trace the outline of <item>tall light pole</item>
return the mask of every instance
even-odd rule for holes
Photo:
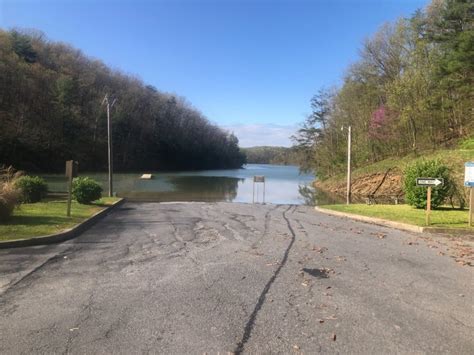
[[[102,105],[106,104],[107,114],[107,122],[108,144],[108,192],[109,197],[113,197],[113,156],[112,137],[112,133],[110,115],[110,109],[115,105],[116,99],[113,100],[111,105],[108,98],[108,94],[106,94],[102,102]]]
[[[347,128],[348,132],[348,136],[347,140],[348,142],[347,151],[347,175],[346,196],[346,203],[348,206],[351,202],[351,127],[350,124]],[[341,130],[345,129],[341,126]]]

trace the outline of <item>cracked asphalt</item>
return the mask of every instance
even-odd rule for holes
[[[445,353],[466,354],[474,352],[473,267],[456,263],[449,253],[457,244],[469,248],[460,241],[431,238],[318,213],[306,206],[237,204],[233,203],[126,203],[75,240],[56,245],[0,250],[0,353],[161,353],[165,354],[270,353]]]

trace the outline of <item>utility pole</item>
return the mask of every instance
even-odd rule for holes
[[[346,199],[346,203],[348,206],[351,202],[351,126],[348,126],[348,139],[347,160],[347,184]]]
[[[107,122],[108,144],[108,187],[109,197],[113,197],[113,156],[112,137],[112,133],[110,115],[110,110],[114,105],[117,99],[114,99],[112,103],[109,103],[108,94],[106,94],[102,102],[102,106],[105,102],[107,111]]]

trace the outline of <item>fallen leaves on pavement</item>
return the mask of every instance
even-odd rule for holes
[[[375,236],[380,239],[384,239],[387,235],[387,234],[379,232],[373,232],[369,234]]]

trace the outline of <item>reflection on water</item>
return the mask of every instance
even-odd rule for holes
[[[315,190],[310,186],[315,177],[311,174],[300,174],[297,166],[284,166],[260,164],[248,164],[243,169],[225,170],[214,170],[191,172],[161,173],[153,173],[154,178],[150,180],[139,180],[142,172],[132,173],[114,173],[114,190],[118,196],[125,197],[133,200],[150,201],[229,201],[251,203],[253,191],[253,176],[262,175],[266,176],[265,191],[265,199],[267,203],[288,204],[314,204],[331,203],[330,199],[322,193]],[[64,176],[54,175],[45,175],[50,191],[66,191],[66,182]],[[88,176],[99,181],[106,192],[107,186],[107,173],[81,173],[82,176]],[[259,201],[262,201],[263,185],[258,183]]]
[[[242,179],[233,177],[211,176],[168,176],[166,183],[169,183],[170,188],[163,190],[153,190],[153,183],[154,179],[150,181],[141,181],[143,189],[139,190],[123,191],[117,194],[121,196],[134,200],[163,202],[168,201],[204,201],[208,202],[217,201],[226,201],[231,202],[237,197],[238,184]]]
[[[309,205],[315,205],[338,204],[346,202],[344,198],[345,197],[334,194],[331,195],[323,191],[315,189],[311,186],[303,185],[299,185],[299,192],[302,197],[304,201],[304,204]]]

